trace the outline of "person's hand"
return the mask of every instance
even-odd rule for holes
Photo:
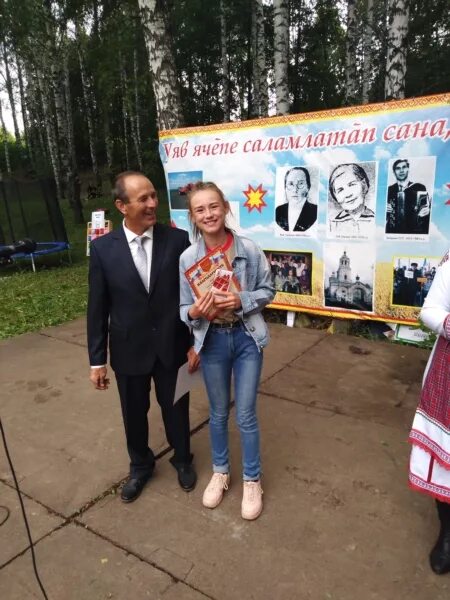
[[[199,298],[196,299],[194,304],[190,306],[188,313],[191,319],[197,319],[201,317],[208,318],[208,315],[212,312],[213,308],[214,298],[212,293],[213,292],[209,291]]]
[[[214,294],[214,305],[221,310],[230,310],[228,309],[237,310],[242,306],[240,297],[238,294],[231,292],[222,292]]]
[[[393,207],[391,203],[389,202],[387,202],[387,207],[386,209],[388,214],[392,213],[393,211]]]
[[[430,209],[428,205],[426,205],[422,207],[418,213],[418,217],[425,217],[429,215],[430,211]]]
[[[188,350],[187,354],[188,364],[188,372],[190,373],[194,373],[199,368],[200,362],[200,356],[195,352],[194,347],[192,347]]]
[[[107,373],[107,367],[101,367],[97,368],[91,368],[90,372],[90,376],[89,378],[92,383],[96,389],[101,390],[107,390],[109,386],[110,380],[106,377]]]

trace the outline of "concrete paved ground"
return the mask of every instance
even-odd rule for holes
[[[257,522],[247,523],[240,518],[241,489],[239,439],[233,421],[231,425],[232,483],[221,506],[212,511],[202,508],[201,495],[210,475],[206,396],[201,389],[192,394],[192,443],[199,479],[197,489],[188,495],[179,489],[169,457],[158,410],[153,402],[150,419],[152,446],[160,454],[155,475],[137,502],[124,506],[115,492],[126,474],[127,463],[118,398],[115,388],[105,393],[95,392],[89,384],[83,318],[68,324],[0,342],[0,413],[23,494],[34,541],[39,571],[50,600],[158,599],[165,600],[237,599],[278,600],[361,600],[447,600],[450,596],[450,576],[435,577],[427,565],[427,554],[436,537],[437,527],[432,500],[407,490],[408,445],[406,441],[428,352],[424,350],[315,331],[271,325],[272,341],[267,350],[259,398],[264,474],[265,510]],[[4,453],[0,447],[0,524],[9,510],[9,517],[0,528],[0,599],[23,600],[42,598],[32,570],[31,557],[17,497]]]

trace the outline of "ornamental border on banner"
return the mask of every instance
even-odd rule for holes
[[[195,180],[214,181],[224,192],[233,207],[233,229],[257,242],[271,261],[272,276],[277,293],[270,308],[361,320],[376,320],[414,325],[442,257],[448,251],[450,236],[450,92],[438,95],[244,121],[160,131],[160,152],[165,172],[172,225],[190,231],[186,207],[186,196]],[[350,187],[359,189],[359,197],[351,196]],[[295,216],[295,203],[302,201]]]

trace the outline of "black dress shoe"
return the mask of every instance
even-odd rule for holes
[[[126,503],[132,502],[138,498],[146,484],[151,477],[151,473],[150,475],[139,477],[141,478],[131,478],[125,483],[121,491],[121,500]]]
[[[450,531],[441,529],[440,534],[436,543],[430,554],[430,565],[435,574],[441,575],[450,572]]]
[[[180,486],[183,490],[187,492],[192,491],[195,487],[197,480],[197,476],[194,468],[192,463],[179,463],[175,461],[173,457],[169,459],[171,463],[177,471],[178,475],[178,481]]]

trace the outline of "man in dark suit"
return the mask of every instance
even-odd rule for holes
[[[430,216],[430,202],[426,188],[423,184],[412,182],[409,178],[409,169],[410,167],[408,159],[398,159],[393,164],[393,171],[396,178],[397,182],[388,187],[388,196],[386,222],[386,233],[405,234],[428,234],[429,230]]]
[[[198,364],[198,357],[191,348],[189,330],[179,319],[179,256],[189,245],[188,233],[156,223],[157,195],[153,185],[143,174],[125,171],[116,178],[113,194],[116,206],[124,218],[123,224],[115,231],[97,239],[91,244],[90,256],[88,314],[88,346],[91,369],[90,380],[98,390],[107,389],[109,382],[107,375],[107,345],[109,337],[110,363],[116,377],[120,397],[130,463],[129,479],[122,489],[121,498],[126,503],[136,499],[153,473],[155,458],[148,444],[148,419],[150,382],[153,378],[157,400],[161,408],[167,440],[174,450],[171,462],[178,472],[178,479],[182,488],[189,492],[197,482],[190,451],[189,394],[184,395],[174,405],[174,397],[178,368],[188,360],[190,369],[194,371]]]
[[[309,202],[309,193],[311,186],[311,181],[309,171],[303,167],[293,167],[286,172],[284,182],[285,194],[287,202],[277,207],[275,213],[275,219],[277,224],[285,231],[300,232],[308,230],[317,220],[317,205]]]

